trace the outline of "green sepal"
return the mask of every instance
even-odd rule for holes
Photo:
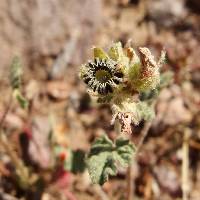
[[[139,99],[142,101],[150,102],[158,97],[159,94],[162,89],[170,85],[173,81],[173,79],[174,73],[170,71],[166,71],[168,72],[161,73],[160,76],[160,83],[156,88],[156,89],[149,90],[141,92],[139,96]]]
[[[155,116],[154,108],[146,102],[138,102],[136,105],[136,111],[138,114],[138,122],[140,122],[142,120],[148,121],[153,119]]]
[[[118,43],[114,43],[110,48],[108,52],[109,57],[115,61],[117,61],[121,60],[122,57],[125,56],[123,52],[123,50],[121,42],[116,42]]]
[[[131,113],[132,119],[132,123],[136,125],[137,125],[143,120],[150,120],[154,118],[155,114],[153,107],[149,102],[145,101],[141,102],[143,101],[133,102],[135,101],[125,101],[119,106],[115,104],[112,109],[113,111],[113,115],[117,114],[118,113]]]
[[[134,89],[138,91],[138,92],[142,92],[154,89],[159,85],[160,81],[160,74],[156,74],[152,76],[147,78],[139,78],[132,81],[132,82]]]
[[[138,79],[140,74],[141,63],[140,63],[138,59],[136,62],[132,63],[130,63],[130,65],[128,69],[128,76],[130,81],[133,81]]]
[[[95,48],[94,46],[93,51],[94,58],[98,58],[103,60],[103,59],[107,60],[109,58],[107,54],[103,49],[96,47]]]

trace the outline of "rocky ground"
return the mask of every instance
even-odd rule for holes
[[[110,124],[112,116],[109,107],[105,105],[101,106],[92,101],[86,91],[86,87],[78,77],[78,72],[80,65],[90,59],[92,53],[91,49],[94,45],[106,48],[114,41],[120,41],[124,44],[131,39],[134,47],[145,46],[151,49],[157,59],[163,47],[167,53],[167,61],[162,70],[172,70],[175,75],[173,84],[163,90],[159,96],[156,108],[157,113],[134,168],[134,199],[157,200],[167,200],[182,199],[183,185],[188,192],[190,200],[200,200],[200,194],[200,59],[200,2],[196,0],[76,0],[34,0],[28,1],[0,0],[0,89],[1,93],[0,102],[0,127],[6,136],[3,143],[0,147],[0,200],[29,199],[54,200],[58,199],[81,200],[103,199],[120,200],[125,199],[126,191],[126,172],[122,169],[117,177],[113,178],[102,187],[92,186],[87,171],[82,172],[77,174],[60,168],[54,163],[53,148],[49,138],[52,134],[54,142],[58,147],[87,152],[96,137],[105,133],[111,138],[115,136],[114,128]],[[9,81],[9,66],[14,55],[18,55],[24,67],[22,87],[23,95],[29,100],[29,107],[25,110],[19,107],[15,100],[9,101],[12,92]],[[143,124],[133,128],[132,140],[136,142]],[[18,170],[25,180],[24,184],[15,177]],[[189,162],[189,167],[185,169],[182,164],[184,159]],[[183,172],[187,171],[188,179],[183,178]],[[4,114],[7,110],[6,118],[2,121]]]

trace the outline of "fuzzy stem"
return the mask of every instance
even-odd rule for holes
[[[132,200],[133,198],[133,172],[132,167],[133,169],[133,163],[134,159],[132,158],[131,162],[127,169],[126,177],[127,187],[127,194],[126,199],[128,200]],[[121,133],[121,126],[118,120],[115,120],[115,125],[114,123],[115,130],[119,136]]]
[[[152,124],[152,121],[148,121],[150,122],[146,122],[143,129],[142,128],[141,134],[140,132],[141,137],[138,143],[136,153],[135,151],[134,157],[133,157],[130,165],[127,170],[127,200],[133,200],[133,186],[134,188],[133,181],[134,176],[133,172],[133,168],[135,163],[134,160],[137,159],[138,154],[148,133],[150,128]]]
[[[147,135],[152,124],[152,121],[147,121],[149,122],[146,122],[140,134],[141,136],[137,146],[137,148],[135,156],[136,157],[142,146]]]

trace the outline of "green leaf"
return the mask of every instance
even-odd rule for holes
[[[19,89],[14,89],[13,94],[14,98],[15,97],[19,104],[21,108],[26,109],[28,107],[28,103],[27,99],[24,98]]]
[[[113,145],[112,141],[105,135],[103,135],[103,136],[97,139],[92,146],[90,154],[91,153],[93,155],[103,151],[112,151]]]
[[[19,57],[14,57],[11,64],[10,69],[10,82],[13,89],[19,89],[20,87],[21,81],[22,69],[22,65],[21,65]]]
[[[114,143],[105,135],[96,140],[92,147],[87,159],[87,165],[88,169],[92,182],[92,183],[96,183],[101,185],[103,184],[108,180],[109,176],[113,176],[117,174],[117,164],[121,164],[120,165],[125,167],[126,166],[131,162],[132,156],[135,150],[135,147],[126,139],[120,138],[116,140],[116,143]]]
[[[22,69],[22,65],[21,65],[19,57],[17,57],[17,56],[13,58],[10,68],[10,83],[13,90],[13,95],[19,103],[20,107],[24,109],[28,107],[28,102],[23,96],[20,90],[21,84]]]
[[[154,118],[155,117],[155,113],[153,108],[150,104],[149,106],[146,102],[140,102],[136,104],[136,112],[137,112],[140,119],[139,121],[143,120],[142,119],[146,120],[150,120]]]
[[[116,150],[115,152],[116,160],[119,161],[120,165],[122,165],[124,167],[128,166],[130,163],[132,159],[133,155],[133,153],[134,153],[136,149],[134,145],[127,139],[122,138],[118,138],[116,141]]]
[[[92,183],[97,183],[101,185],[105,183],[108,179],[109,175],[113,176],[117,174],[116,163],[115,165],[111,150],[110,152],[106,152],[102,151],[104,152],[99,152],[99,154],[90,155],[90,157],[87,161],[88,170],[92,181]]]

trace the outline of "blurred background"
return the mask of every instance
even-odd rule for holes
[[[135,48],[142,46],[149,47],[157,60],[163,47],[167,52],[167,62],[164,67],[165,70],[172,70],[174,74],[174,83],[160,93],[156,107],[157,114],[134,169],[134,199],[172,200],[177,199],[182,199],[183,186],[189,195],[189,200],[200,200],[200,72],[200,1],[196,0],[28,0],[0,0],[0,7],[0,120],[2,120],[5,112],[8,112],[0,127],[7,138],[0,147],[0,199],[7,200],[28,199],[55,200],[59,199],[76,200],[88,200],[93,199],[110,200],[120,200],[125,199],[126,187],[126,171],[122,168],[117,177],[113,178],[101,188],[97,186],[92,186],[87,172],[81,169],[76,172],[67,167],[71,152],[87,152],[95,138],[105,133],[112,139],[117,135],[110,123],[112,117],[109,106],[94,104],[87,93],[85,86],[78,77],[79,66],[92,57],[92,46],[99,46],[107,49],[113,41],[121,41],[123,45],[131,39]],[[14,55],[18,55],[23,66],[22,92],[29,102],[29,107],[26,111],[19,107],[14,99],[10,105],[11,88],[9,81],[9,68]],[[185,177],[183,173],[183,159],[189,162]],[[134,142],[139,136],[136,130],[132,136]],[[78,160],[75,167],[80,168]],[[55,145],[58,150],[55,154]],[[140,124],[136,129],[140,129]]]

